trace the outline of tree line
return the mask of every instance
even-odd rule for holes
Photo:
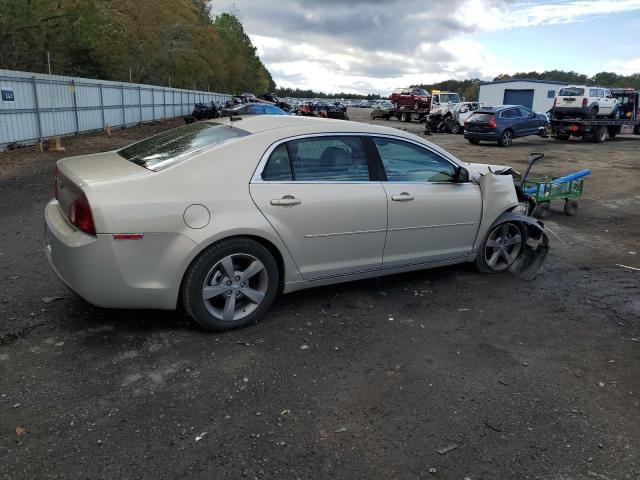
[[[49,71],[48,52],[52,74],[171,86],[181,88],[236,93],[248,91],[258,93],[274,90],[275,84],[270,74],[257,55],[256,51],[238,18],[232,14],[212,15],[208,0],[161,0],[147,1],[113,0],[0,0],[0,68],[45,73]]]

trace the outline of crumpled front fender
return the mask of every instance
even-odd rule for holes
[[[505,212],[496,219],[491,228],[496,225],[510,221],[523,223],[526,228],[526,236],[525,247],[516,260],[509,269],[510,272],[526,280],[532,280],[536,275],[545,259],[549,249],[549,241],[544,229],[544,224],[532,217],[514,212]]]

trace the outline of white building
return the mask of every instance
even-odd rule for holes
[[[479,86],[479,102],[485,103],[487,106],[510,105],[522,105],[540,113],[544,113],[553,107],[554,98],[561,87],[568,84],[564,82],[560,82],[536,80],[505,80],[482,84]]]

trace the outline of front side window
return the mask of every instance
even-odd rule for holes
[[[369,181],[369,174],[368,165],[361,139],[356,136],[332,137],[324,136],[295,140],[288,142],[288,152],[290,160],[293,181],[352,182]]]
[[[378,151],[389,182],[453,182],[455,171],[454,166],[436,153],[406,141],[377,137],[373,139]]]
[[[519,116],[522,117],[527,117],[532,116],[533,112],[533,111],[523,107],[520,107],[518,108],[519,112]]]
[[[602,89],[598,89],[598,97],[600,98],[604,98],[604,90]]]
[[[159,171],[178,163],[192,155],[212,146],[240,137],[247,136],[249,132],[235,127],[208,122],[198,122],[164,132],[126,147],[118,151],[119,155],[128,160],[152,171]]]

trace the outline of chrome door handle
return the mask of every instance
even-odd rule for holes
[[[273,199],[270,201],[271,205],[278,206],[291,206],[300,204],[303,202],[299,199],[296,199],[296,198],[290,195],[286,195],[279,199]]]
[[[415,197],[411,195],[406,192],[403,192],[399,195],[394,195],[390,198],[394,201],[396,201],[405,202],[414,200]]]

